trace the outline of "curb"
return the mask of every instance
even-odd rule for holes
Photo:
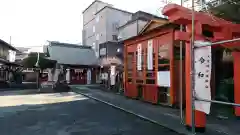
[[[148,121],[152,123],[165,128],[171,131],[181,135],[192,135],[191,133],[185,134],[187,133],[180,132],[178,131],[163,125],[156,121],[152,119],[146,117],[142,115],[135,113],[134,112],[123,108],[115,105],[106,101],[104,101],[100,99],[94,97],[87,94],[85,94],[79,91],[74,90],[78,88],[73,88],[72,91],[82,95],[89,98],[102,103],[108,105],[112,107],[120,110],[126,113],[128,113],[132,115],[136,116],[143,120]]]

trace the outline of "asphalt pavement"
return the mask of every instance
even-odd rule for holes
[[[178,134],[167,129],[134,116],[104,104],[77,94],[71,92],[67,93],[37,94],[31,93],[19,93],[21,94],[11,92],[11,94],[6,93],[0,94],[0,135],[178,135]]]

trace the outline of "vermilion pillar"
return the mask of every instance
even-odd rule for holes
[[[191,90],[192,92],[191,83],[191,62],[194,62],[192,61],[191,60],[191,53],[190,42],[188,42],[187,44],[186,42],[185,53],[185,69],[186,87],[186,126],[189,131],[192,127],[192,107]],[[198,132],[203,132],[205,131],[206,123],[206,114],[203,112],[199,112],[201,111],[194,110],[195,114],[195,131]],[[196,23],[195,26],[195,40],[203,40],[202,35],[202,30],[201,25],[200,23]],[[192,33],[191,26],[191,24],[190,24],[186,26],[186,31],[190,33]]]
[[[232,53],[234,60],[233,62],[234,66],[234,99],[236,104],[240,104],[240,82],[239,84],[240,80],[240,52],[232,52]],[[235,115],[238,117],[240,117],[240,107],[235,107]]]
[[[234,24],[232,23],[216,17],[210,16],[204,13],[196,13],[195,11],[195,22],[204,24],[205,29],[212,31],[214,34],[214,38],[210,38],[208,39],[212,41],[211,42],[224,40],[228,39],[232,39],[233,35],[232,34],[234,33],[240,35],[240,25],[238,24]],[[164,15],[168,16],[169,21],[173,23],[180,24],[187,25],[186,29],[186,33],[191,34],[192,32],[191,30],[192,14],[191,10],[175,4],[169,4],[164,7],[163,12]],[[185,65],[186,91],[186,124],[188,128],[192,128],[191,106],[191,90],[192,90],[190,86],[191,74],[190,75],[191,69],[190,52],[191,48],[190,47],[190,42],[186,43],[185,61],[186,67]],[[240,52],[234,52],[234,81],[235,103],[240,103],[240,68]],[[204,131],[206,124],[206,114],[202,112],[194,110],[195,116],[195,123],[196,131]],[[199,24],[196,24],[195,36],[195,40],[199,40],[203,37],[202,28],[201,28],[203,25]],[[240,109],[239,107],[235,107],[235,114],[236,116],[240,116]],[[228,44],[223,44],[225,45],[220,45],[230,48],[234,48],[233,46]],[[185,39],[185,38],[181,40],[188,41],[191,39]],[[234,46],[237,47],[239,46]]]

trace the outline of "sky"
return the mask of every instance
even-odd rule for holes
[[[11,44],[16,47],[29,47],[40,46],[46,44],[47,40],[51,41],[55,41],[71,43],[81,44],[82,24],[82,11],[88,7],[94,0],[0,0],[0,39],[1,39],[9,43],[11,38]],[[157,15],[161,15],[160,10],[164,5],[166,0],[103,0],[101,1],[114,5],[114,7],[133,12],[140,10],[148,12]],[[171,0],[174,2],[178,2],[181,0]]]

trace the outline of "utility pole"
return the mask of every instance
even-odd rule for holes
[[[11,46],[12,38],[12,37],[10,36],[9,43]]]
[[[37,81],[36,79],[37,83],[37,88],[40,93],[39,80],[39,76],[40,72],[39,67],[39,59],[40,55],[38,51],[37,54],[37,60],[35,65],[37,73]]]
[[[179,84],[180,89],[179,87],[180,95],[179,93],[180,99],[179,97],[180,103],[180,120],[181,124],[184,124],[183,108],[183,83],[182,85],[183,81],[182,79],[184,79],[183,76],[183,55],[182,57],[183,53],[183,41],[180,41],[180,69],[179,67],[180,73],[179,79],[180,83],[179,81],[180,85]],[[183,26],[181,23],[180,28],[181,33],[183,30]],[[183,4],[184,0],[181,0],[181,6],[183,6]]]

